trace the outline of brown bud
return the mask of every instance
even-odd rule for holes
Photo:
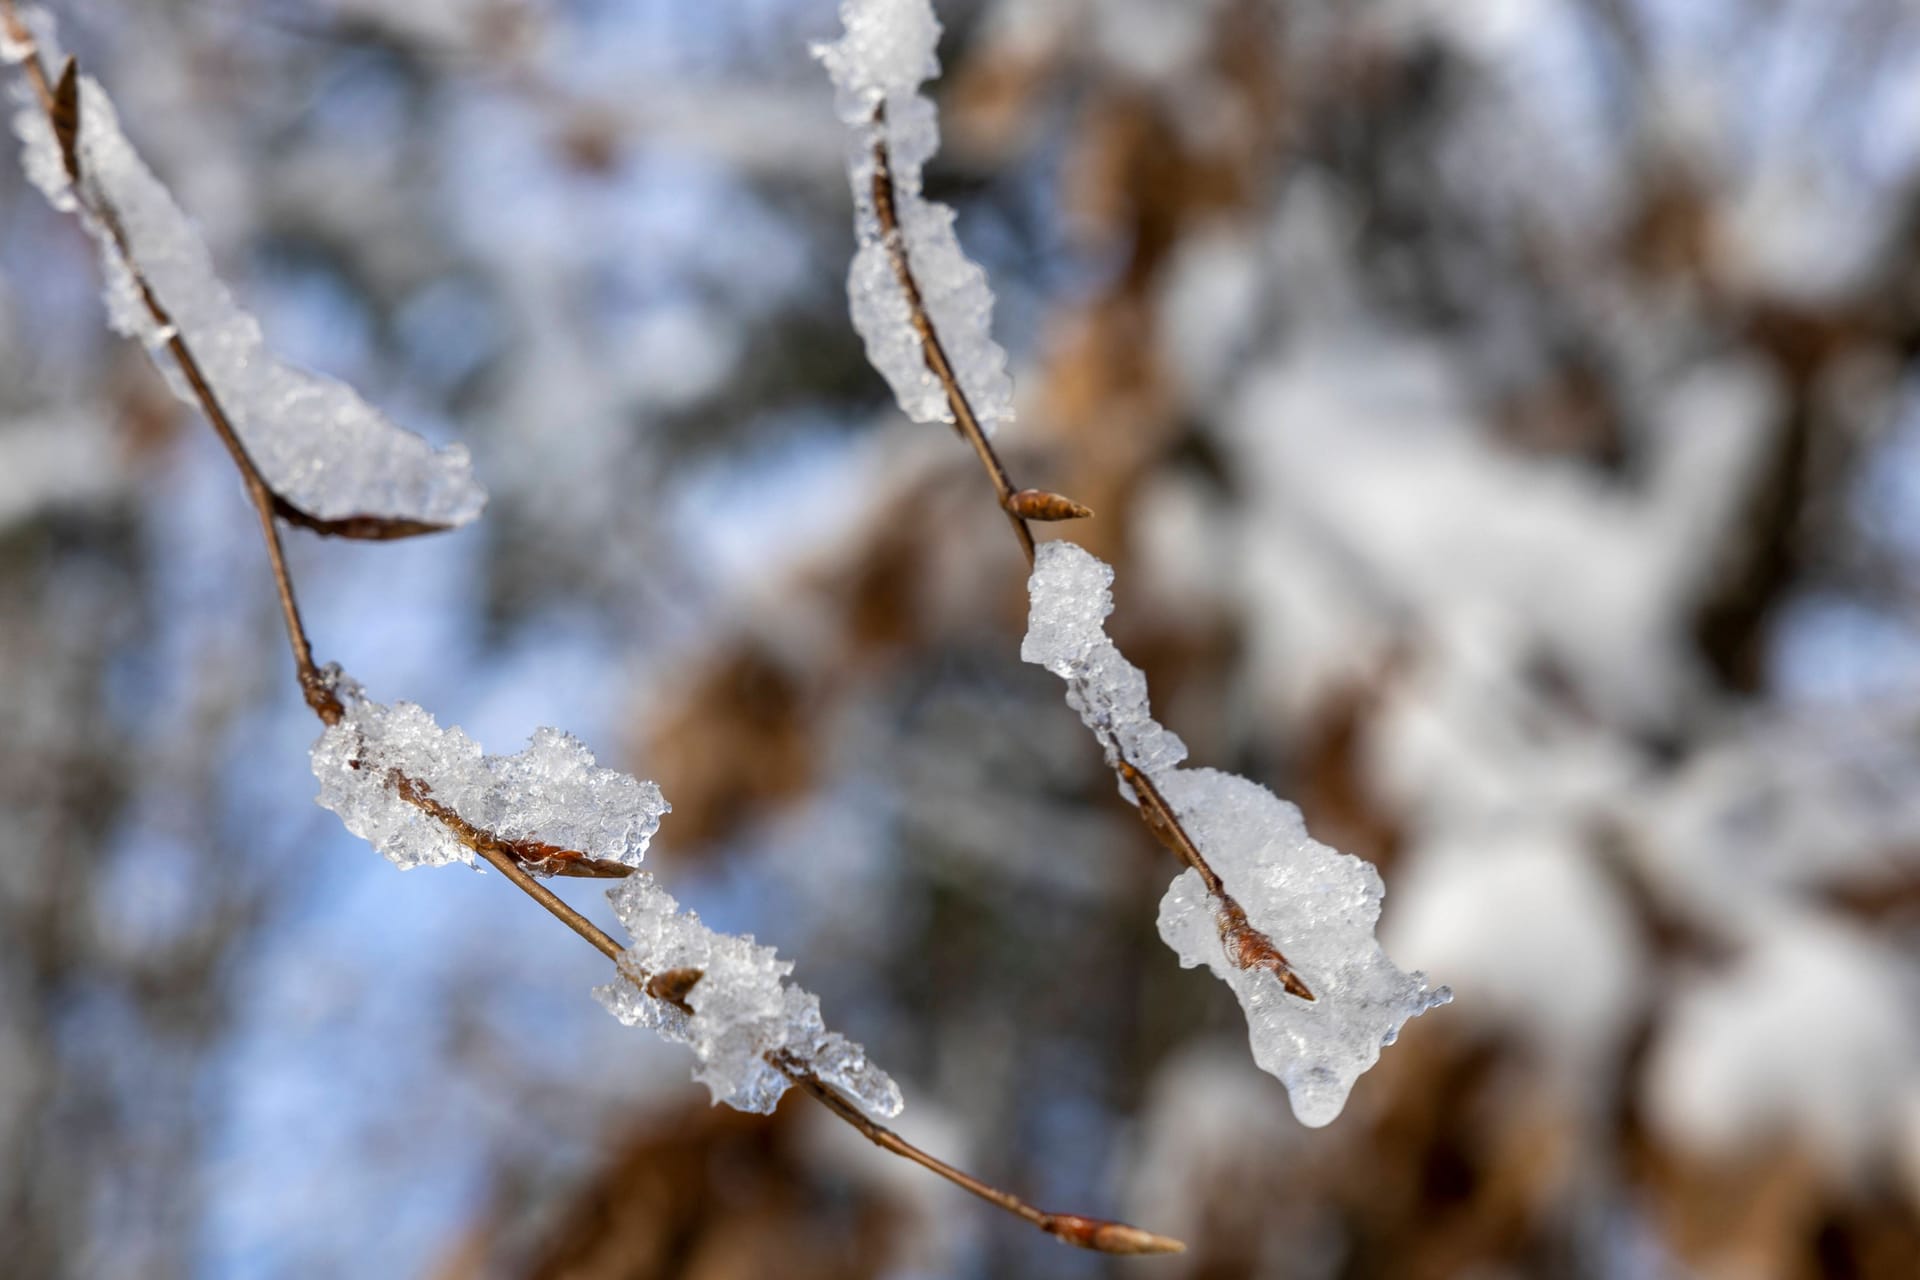
[[[355,514],[324,519],[310,514],[276,492],[271,494],[275,513],[282,519],[323,536],[372,541],[389,541],[445,531],[453,526],[447,524],[365,514]]]
[[[54,91],[50,115],[51,123],[69,181],[76,185],[80,182],[79,144],[80,118],[76,60],[70,55],[66,60]]]
[[[1091,509],[1058,493],[1035,489],[1023,489],[1009,495],[1004,504],[1009,512],[1024,519],[1040,521],[1059,521],[1090,518],[1094,514]]]
[[[684,1009],[687,995],[704,976],[703,971],[696,968],[678,968],[654,974],[646,980],[644,989],[649,996]]]
[[[1288,993],[1310,1002],[1316,1001],[1316,997],[1295,972],[1282,953],[1266,934],[1251,924],[1244,911],[1235,900],[1222,894],[1216,897],[1217,921],[1224,950],[1231,961],[1242,970],[1263,970],[1273,975]]]
[[[613,860],[596,858],[579,852],[533,842],[510,842],[505,846],[518,857],[525,868],[534,874],[570,878],[603,879],[621,879],[634,874],[636,868]]]
[[[1090,1250],[1119,1255],[1146,1255],[1184,1252],[1186,1247],[1181,1241],[1123,1223],[1068,1214],[1049,1214],[1043,1229],[1066,1243]]]

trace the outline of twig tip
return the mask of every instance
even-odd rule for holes
[[[1065,1243],[1089,1250],[1115,1255],[1159,1255],[1185,1252],[1186,1246],[1183,1241],[1124,1223],[1069,1214],[1052,1214],[1043,1225],[1043,1229]]]

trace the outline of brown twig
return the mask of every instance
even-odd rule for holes
[[[768,1059],[792,1081],[881,1148],[915,1162],[964,1189],[1071,1245],[1110,1254],[1158,1254],[1184,1252],[1185,1246],[1181,1241],[1118,1222],[1043,1211],[942,1161],[910,1143],[891,1130],[871,1120],[840,1095],[817,1080],[791,1059],[778,1056]]]
[[[896,277],[909,304],[911,322],[920,340],[925,364],[942,386],[959,433],[968,441],[988,474],[1030,567],[1035,560],[1035,543],[1026,519],[1013,508],[1017,491],[960,384],[926,308],[924,299],[910,264],[906,242],[899,223],[896,193],[885,136],[885,106],[883,102],[874,115],[876,135],[873,151],[872,197],[884,244]]]
[[[105,228],[174,361],[207,419],[235,462],[257,514],[304,700],[325,724],[337,725],[346,713],[330,680],[315,662],[277,524],[282,518],[325,535],[383,538],[432,531],[440,527],[361,516],[328,522],[309,515],[276,492],[260,473],[198,361],[137,262],[123,226],[103,194],[86,190],[80,166],[78,81],[75,62],[69,57],[57,84],[50,84],[36,49],[25,61],[25,72],[55,134],[77,201]],[[1184,1249],[1180,1242],[1118,1222],[1043,1212],[937,1158],[868,1119],[857,1107],[791,1057],[770,1054],[768,1060],[804,1091],[884,1149],[908,1159],[1068,1243],[1109,1253],[1162,1253]],[[627,949],[539,881],[538,873],[610,876],[628,874],[632,869],[536,841],[509,841],[474,825],[434,798],[425,783],[395,771],[389,781],[399,796],[441,822],[455,837],[626,973]],[[703,977],[698,969],[677,969],[651,975],[632,973],[648,995],[692,1012],[685,998]],[[31,35],[19,18],[14,0],[0,0],[0,24],[15,45],[32,45]],[[1009,510],[1031,559],[1032,542],[1023,521]],[[993,456],[976,421],[971,424],[985,459]]]
[[[914,274],[898,212],[899,199],[886,138],[886,109],[883,101],[873,114],[871,197],[882,241],[908,305],[911,323],[920,340],[924,362],[943,389],[957,430],[977,454],[1012,525],[1030,569],[1035,563],[1036,547],[1028,521],[1085,518],[1093,513],[1074,500],[1045,491],[1016,488],[1008,471],[989,440],[947,356]],[[1241,969],[1260,969],[1273,974],[1287,992],[1310,1002],[1316,998],[1266,933],[1254,927],[1165,800],[1144,773],[1120,758],[1114,767],[1139,800],[1139,813],[1158,840],[1200,875],[1215,903],[1217,923],[1228,958]]]
[[[259,471],[199,363],[138,263],[121,219],[100,192],[90,190],[80,166],[81,123],[76,59],[68,56],[58,81],[51,84],[36,47],[24,62],[27,77],[55,135],[76,201],[103,227],[138,290],[157,332],[166,336],[164,346],[193,393],[205,417],[233,459],[258,515],[277,595],[304,696],[316,713],[329,724],[338,722],[341,705],[319,675],[296,599],[275,517],[278,498]],[[14,0],[0,0],[0,18],[11,42],[32,46],[33,37],[20,19]]]

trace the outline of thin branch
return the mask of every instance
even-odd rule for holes
[[[76,61],[68,57],[57,86],[51,85],[30,31],[19,17],[15,0],[0,0],[0,18],[11,42],[33,48],[23,63],[34,94],[55,133],[75,199],[104,229],[136,287],[158,333],[166,335],[164,345],[208,421],[235,462],[259,518],[276,592],[303,693],[310,706],[327,724],[337,723],[342,711],[338,701],[320,678],[299,607],[275,518],[276,496],[242,443],[230,417],[164,304],[158,297],[134,255],[122,221],[101,192],[91,189],[80,167],[80,127]]]
[[[69,57],[57,87],[50,83],[36,47],[24,62],[36,98],[56,133],[77,199],[105,229],[206,419],[235,461],[256,511],[302,692],[310,708],[328,726],[340,723],[345,711],[327,676],[315,662],[276,521],[283,518],[321,533],[366,537],[406,536],[397,522],[360,528],[355,521],[319,521],[277,495],[260,473],[198,361],[134,257],[124,227],[102,193],[88,191],[79,168],[77,70]],[[691,1013],[685,997],[704,976],[695,968],[648,975],[634,969],[623,946],[539,881],[536,872],[575,874],[616,875],[632,869],[538,842],[509,841],[474,825],[431,796],[427,785],[396,771],[391,781],[398,795],[442,823],[462,843],[642,986],[646,993]],[[1181,1242],[1122,1223],[1041,1211],[941,1160],[870,1120],[853,1104],[791,1057],[771,1054],[766,1059],[797,1086],[884,1149],[912,1161],[1065,1242],[1101,1252],[1127,1254],[1183,1251]],[[0,21],[13,44],[33,46],[31,34],[20,20],[14,0],[0,0]],[[1013,493],[969,409],[968,420],[982,456],[999,475],[1003,500]],[[1008,510],[1031,560],[1032,542],[1023,520]]]
[[[1035,543],[1027,521],[1014,507],[1018,492],[964,392],[926,308],[922,294],[912,270],[898,216],[897,199],[885,137],[885,103],[876,108],[874,119],[876,133],[873,151],[872,197],[883,240],[897,279],[908,302],[912,324],[920,340],[924,361],[943,389],[959,433],[968,441],[988,474],[1030,568],[1035,561]]]
[[[799,1087],[808,1092],[879,1147],[914,1162],[1063,1241],[1084,1248],[1112,1254],[1158,1254],[1184,1252],[1186,1246],[1178,1240],[1118,1222],[1043,1211],[940,1160],[903,1139],[895,1132],[873,1121],[835,1091],[821,1083],[790,1058],[770,1055],[769,1061]]]
[[[873,114],[872,199],[882,240],[908,305],[911,323],[920,340],[924,363],[942,387],[959,432],[978,456],[1013,528],[1030,569],[1036,561],[1036,546],[1027,519],[1083,518],[1092,512],[1070,499],[1044,491],[1018,489],[987,436],[947,356],[914,275],[898,213],[899,199],[886,138],[886,109],[883,101]],[[1312,1002],[1314,995],[1266,934],[1255,927],[1179,821],[1177,813],[1141,771],[1121,758],[1114,768],[1140,801],[1139,812],[1155,838],[1200,875],[1216,905],[1217,922],[1228,957],[1241,969],[1262,969],[1274,975],[1288,993]]]

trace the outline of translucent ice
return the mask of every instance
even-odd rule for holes
[[[600,1001],[625,1024],[645,1026],[692,1049],[698,1062],[693,1077],[708,1086],[714,1099],[744,1111],[770,1113],[791,1082],[768,1059],[769,1054],[788,1056],[880,1117],[893,1117],[903,1108],[899,1089],[859,1046],[823,1026],[817,997],[784,981],[793,965],[750,937],[714,932],[642,872],[622,882],[608,895],[632,940],[618,980],[595,991]],[[683,997],[691,1012],[647,993],[640,977],[684,969],[700,970],[702,976]]]
[[[311,767],[320,784],[319,804],[339,815],[347,828],[402,868],[476,860],[447,825],[401,794],[404,788],[452,810],[461,819],[504,840],[535,842],[637,867],[668,806],[656,785],[595,764],[594,756],[577,738],[549,727],[535,731],[526,749],[511,756],[489,756],[458,727],[442,729],[422,707],[404,701],[390,706],[364,700],[350,684],[342,682],[344,718],[324,731],[311,750]]]
[[[991,337],[993,297],[983,270],[965,256],[955,235],[953,210],[922,196],[922,167],[938,148],[937,110],[918,86],[939,73],[936,46],[941,29],[928,0],[844,0],[839,9],[845,31],[839,41],[814,47],[837,87],[837,111],[853,131],[849,160],[859,245],[849,271],[848,288],[852,321],[866,343],[869,359],[890,383],[903,410],[917,422],[954,421],[941,382],[931,373],[874,199],[875,146],[885,144],[900,236],[928,317],[969,403],[985,429],[1014,417],[1006,353]]]
[[[347,828],[402,868],[477,860],[448,824],[415,800],[422,799],[501,839],[550,845],[637,867],[669,806],[655,785],[597,765],[581,742],[555,729],[538,729],[525,750],[512,756],[489,756],[459,728],[442,729],[426,710],[407,702],[386,706],[365,699],[356,685],[336,673],[332,684],[346,714],[322,734],[310,753],[321,805],[339,815]],[[697,1079],[707,1084],[716,1100],[746,1111],[770,1112],[791,1082],[767,1057],[784,1055],[879,1116],[895,1116],[902,1106],[899,1090],[858,1045],[824,1027],[817,997],[784,981],[793,966],[750,938],[713,932],[643,873],[635,873],[609,895],[632,940],[615,981],[595,991],[601,1002],[627,1025],[643,1025],[694,1049]],[[702,975],[684,995],[685,1008],[646,992],[646,977],[688,968]]]
[[[89,76],[79,80],[81,192],[72,187],[48,119],[30,100],[13,116],[26,172],[56,208],[77,214],[100,249],[109,319],[116,331],[143,341],[176,395],[191,405],[199,403],[185,375],[165,349],[176,331],[191,351],[262,477],[276,493],[308,514],[326,521],[361,516],[442,526],[462,524],[477,516],[485,500],[463,445],[438,449],[390,421],[344,384],[285,365],[265,344],[256,318],[240,308],[214,272],[209,250],[171,196],[133,150],[103,89]],[[173,321],[170,329],[157,324],[113,236],[108,218],[116,219],[139,272]],[[40,38],[44,58],[51,33]]]
[[[1238,967],[1223,946],[1218,905],[1197,872],[1189,868],[1174,879],[1160,905],[1159,933],[1187,967],[1207,966],[1233,989],[1248,1019],[1250,1040],[1257,1064],[1285,1083],[1296,1115],[1305,1125],[1324,1125],[1338,1115],[1352,1086],[1409,1018],[1451,998],[1446,988],[1428,989],[1422,974],[1402,972],[1389,960],[1373,935],[1385,889],[1373,866],[1312,840],[1296,807],[1245,778],[1212,770],[1178,768],[1186,747],[1151,717],[1144,675],[1122,655],[1103,631],[1111,607],[1112,568],[1069,541],[1041,545],[1030,582],[1030,617],[1021,655],[1066,680],[1069,702],[1100,741],[1110,764],[1128,763],[1147,775],[1251,923],[1273,942],[1317,997],[1312,1002],[1288,994],[1269,971]]]

